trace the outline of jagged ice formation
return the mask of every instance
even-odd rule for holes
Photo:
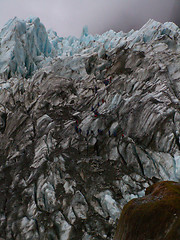
[[[140,30],[127,33],[120,32],[116,33],[111,30],[101,35],[89,35],[86,26],[80,38],[70,37],[66,38],[58,37],[56,33],[51,30],[47,32],[44,27],[37,18],[22,21],[15,18],[7,23],[0,34],[1,43],[0,54],[0,162],[0,237],[7,240],[14,239],[23,239],[44,240],[48,239],[72,240],[113,239],[115,227],[123,206],[131,199],[143,196],[145,188],[159,180],[167,180],[180,181],[180,47],[180,29],[173,23],[159,23],[150,19]]]
[[[73,56],[78,54],[98,53],[99,58],[107,51],[120,47],[125,44],[131,48],[136,42],[148,42],[158,40],[165,38],[165,43],[171,48],[179,48],[180,29],[173,23],[168,23],[162,24],[150,19],[140,30],[136,31],[132,30],[128,33],[119,32],[117,33],[111,30],[101,35],[94,35],[88,34],[87,26],[84,27],[81,37],[79,39],[75,37],[70,36],[66,38],[58,37],[56,32],[49,29],[47,33],[44,25],[40,22],[39,18],[30,18],[26,21],[16,18],[9,20],[0,33],[0,75],[7,79],[13,76],[17,76],[27,77],[31,76],[33,72],[41,67],[50,61],[56,56],[63,58],[65,56]]]

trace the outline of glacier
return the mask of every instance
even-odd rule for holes
[[[52,29],[46,30],[38,17],[23,20],[15,18],[7,23],[0,33],[0,139],[0,191],[1,195],[0,208],[0,236],[1,240],[24,239],[42,240],[46,239],[63,240],[75,239],[82,240],[112,240],[117,221],[124,206],[131,199],[144,196],[146,188],[159,181],[168,180],[180,182],[180,69],[179,28],[173,23],[160,23],[150,19],[139,31],[132,30],[128,33],[109,31],[101,35],[93,35],[88,32],[88,26],[84,27],[79,38],[73,36],[65,37],[60,36]],[[173,222],[177,217],[172,217]]]
[[[51,29],[47,31],[38,17],[33,17],[26,20],[22,20],[15,17],[7,22],[0,33],[0,76],[4,79],[8,79],[16,76],[26,78],[30,77],[35,71],[48,64],[55,58],[65,59],[64,58],[73,56],[96,53],[102,58],[115,49],[125,46],[128,48],[132,48],[136,43],[140,42],[145,43],[160,40],[167,44],[169,48],[175,48],[179,52],[180,34],[180,29],[173,23],[168,22],[163,24],[151,19],[139,30],[132,30],[127,33],[121,31],[117,33],[112,30],[110,30],[101,35],[96,34],[96,35],[89,34],[87,25],[84,27],[80,38],[72,36],[66,37],[59,37],[56,32]]]

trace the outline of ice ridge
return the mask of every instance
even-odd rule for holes
[[[101,35],[93,35],[88,33],[88,26],[84,27],[80,38],[72,36],[66,37],[59,37],[55,31],[51,30],[46,31],[44,26],[37,17],[26,19],[28,20],[21,20],[16,17],[8,21],[0,33],[0,76],[6,79],[16,76],[24,77],[26,78],[32,75],[33,72],[50,62],[53,58],[58,57],[63,58],[80,54],[91,54],[96,52],[100,58],[106,53],[116,48],[119,48],[125,45],[129,48],[133,47],[138,42],[142,42],[143,45],[161,39],[171,48],[175,48],[179,49],[180,35],[180,29],[173,23],[168,22],[163,24],[151,19],[139,30],[136,31],[132,30],[127,33],[121,31],[117,33],[112,30],[108,31]]]

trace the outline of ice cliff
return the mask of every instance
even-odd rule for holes
[[[0,238],[8,240],[16,239],[35,240],[100,240],[107,239],[112,240],[118,219],[124,205],[133,198],[142,197],[147,187],[160,180],[180,181],[180,33],[179,28],[173,23],[159,23],[151,19],[139,30],[126,33],[109,31],[101,35],[91,35],[85,27],[80,38],[70,37],[64,38],[59,36],[52,30],[47,31],[37,18],[21,21],[16,18],[9,21],[1,32],[0,79],[0,231]]]

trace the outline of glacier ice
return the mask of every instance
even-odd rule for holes
[[[88,33],[88,26],[84,27],[80,38],[72,36],[66,37],[59,37],[55,31],[51,30],[46,31],[44,26],[37,17],[28,18],[27,20],[21,20],[16,17],[8,21],[0,33],[0,76],[6,79],[16,76],[27,77],[31,76],[34,71],[49,63],[53,58],[58,57],[63,59],[70,56],[97,53],[99,57],[104,57],[108,51],[125,46],[129,48],[133,47],[137,42],[141,42],[145,44],[150,43],[153,39],[153,41],[161,39],[167,44],[169,48],[179,48],[180,33],[180,29],[173,23],[168,22],[163,24],[154,20],[150,19],[141,29],[136,31],[132,30],[128,33],[124,33],[121,31],[117,33],[112,30],[110,30],[101,35],[93,35]],[[178,40],[178,45],[174,46],[174,39]]]
[[[0,48],[1,46],[0,55],[0,74],[6,78],[10,78],[12,76],[20,76],[25,77],[30,76],[32,72],[38,68],[42,64],[40,64],[46,57],[53,56],[53,48],[49,41],[47,32],[43,24],[41,23],[39,18],[31,18],[26,21],[20,20],[16,17],[8,22],[7,23],[0,33]]]
[[[180,179],[180,156],[176,154],[175,153],[174,159],[174,163],[175,175],[177,179]]]

